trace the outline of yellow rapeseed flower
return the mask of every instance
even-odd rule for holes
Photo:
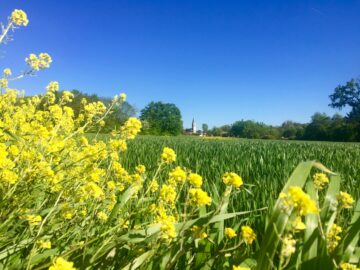
[[[246,267],[236,266],[234,264],[232,270],[252,270],[250,268]]]
[[[360,270],[360,268],[359,268],[355,265],[348,263],[340,263],[340,265],[339,265],[341,270]]]
[[[341,192],[340,190],[340,193],[337,198],[340,204],[340,207],[347,209],[351,208],[353,205],[355,201],[351,195],[345,192]]]
[[[177,194],[175,189],[171,185],[163,184],[160,191],[160,199],[169,204],[173,204],[175,202],[176,196]]]
[[[331,252],[336,248],[338,244],[341,239],[342,238],[338,235],[342,232],[342,228],[336,224],[333,224],[330,229],[327,235],[327,247],[329,251],[330,252]]]
[[[229,238],[229,239],[233,238],[237,236],[236,232],[231,228],[227,227],[228,228],[225,228],[224,232],[225,236]]]
[[[252,242],[256,239],[256,235],[254,231],[253,231],[251,227],[247,226],[242,226],[241,229],[241,237],[243,241],[247,244],[252,244]]]
[[[4,170],[0,171],[0,179],[5,182],[12,185],[16,183],[18,180],[18,175],[14,172],[10,170],[6,169],[2,169]]]
[[[201,188],[202,182],[202,177],[199,175],[195,173],[190,173],[188,177],[189,182],[194,186],[199,188],[200,186]]]
[[[63,258],[61,257],[57,257],[53,263],[52,266],[50,266],[48,270],[75,270],[77,269],[73,267],[73,265],[75,263],[67,261]]]
[[[149,187],[151,192],[156,192],[158,190],[159,186],[159,185],[156,179],[154,179],[150,182]]]
[[[288,193],[287,194],[283,193],[280,194],[280,198],[282,199],[285,206],[288,207],[294,207],[295,210],[299,212],[299,214],[304,216],[308,214],[314,214],[318,213],[318,209],[315,201],[311,199],[309,195],[304,192],[300,187],[296,186],[293,186],[288,189]]]
[[[36,55],[32,53],[25,59],[26,62],[32,69],[37,71],[43,69],[49,68],[51,63],[52,63],[52,59],[49,54],[45,53],[40,53],[39,56],[36,56]]]
[[[38,240],[37,243],[38,244],[40,248],[45,249],[51,249],[51,241]]]
[[[121,101],[126,101],[127,96],[126,95],[125,93],[121,93],[120,96],[119,96]]]
[[[23,10],[15,9],[12,13],[10,19],[11,22],[18,26],[27,26],[27,25],[29,21],[27,17],[27,15]]]
[[[169,174],[169,177],[170,181],[173,180],[177,182],[182,183],[186,181],[186,173],[181,167],[177,166],[176,168],[172,170]]]
[[[108,217],[106,213],[102,211],[101,211],[97,213],[97,218],[102,221],[105,222],[103,221],[107,221]]]
[[[231,185],[235,187],[236,188],[238,188],[243,185],[243,181],[241,177],[237,174],[232,172],[226,172],[223,176],[223,182],[227,185]]]
[[[89,193],[92,196],[97,199],[103,198],[104,196],[105,195],[103,190],[94,182],[90,182],[86,184],[84,188],[85,188],[85,191]]]
[[[30,227],[31,226],[39,225],[42,220],[42,217],[39,215],[28,215],[26,218],[29,223]]]
[[[190,202],[194,205],[198,206],[199,207],[205,205],[210,205],[212,201],[211,197],[208,196],[207,192],[204,191],[200,188],[191,188],[189,191],[190,198]]]
[[[329,182],[329,179],[326,174],[322,173],[316,173],[313,177],[314,186],[319,190],[323,189]]]
[[[7,77],[12,75],[12,72],[10,68],[5,68],[3,71],[4,76]]]
[[[135,169],[138,174],[144,174],[146,170],[146,167],[143,165],[141,164],[137,166],[136,167]]]
[[[292,223],[292,227],[296,230],[298,231],[306,229],[306,225],[302,222],[301,216],[297,216]]]
[[[65,102],[72,102],[73,97],[74,99],[74,94],[69,91],[64,91],[62,95],[62,100]]]
[[[47,85],[46,90],[50,92],[57,92],[59,89],[59,83],[56,81],[52,81]]]
[[[286,257],[292,256],[291,255],[291,254],[295,253],[296,249],[295,247],[296,245],[296,241],[290,233],[289,235],[287,235],[282,239],[282,243],[281,256]]]
[[[142,127],[141,121],[136,118],[132,117],[130,117],[124,124],[121,128],[122,136],[126,139],[134,139],[135,137],[140,131]]]
[[[8,80],[5,78],[1,78],[0,81],[0,88],[7,88],[8,86]]]
[[[161,160],[165,163],[169,164],[175,162],[176,160],[176,154],[173,149],[169,148],[170,147],[165,147],[163,150],[162,154],[161,155]]]

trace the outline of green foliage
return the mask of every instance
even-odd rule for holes
[[[209,128],[208,129],[208,124],[204,123],[203,125],[202,123],[202,131],[205,133],[207,133]]]
[[[105,120],[105,124],[101,131],[107,133],[114,129],[119,129],[124,122],[130,117],[134,117],[136,115],[136,111],[135,107],[125,101],[120,105],[122,106],[116,105],[114,106],[112,112],[107,116]],[[93,94],[89,95],[78,90],[72,90],[71,92],[75,95],[72,102],[67,105],[72,108],[74,111],[75,118],[78,116],[82,107],[82,99],[86,99],[88,103],[100,101],[104,103],[108,107],[111,103],[113,98],[101,97],[97,96],[99,95]],[[61,92],[57,95],[61,96]]]
[[[140,118],[144,123],[143,132],[144,134],[163,135],[177,135],[181,134],[183,127],[182,119],[180,110],[176,106],[175,104],[166,103],[158,102],[150,102],[141,112]]]

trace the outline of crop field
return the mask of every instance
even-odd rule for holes
[[[128,150],[123,158],[123,164],[128,168],[133,168],[139,164],[144,164],[150,175],[155,173],[162,149],[167,146],[173,148],[177,154],[177,165],[183,166],[201,175],[204,179],[204,188],[218,194],[223,192],[225,188],[222,184],[222,175],[227,171],[235,172],[242,176],[247,193],[238,193],[233,199],[232,203],[233,211],[253,210],[273,205],[285,183],[297,165],[302,161],[317,160],[332,171],[340,174],[342,181],[342,187],[356,198],[360,196],[360,143],[354,143],[283,141],[251,140],[243,139],[182,136],[174,137],[150,136],[139,136],[128,144]],[[259,232],[263,231],[265,215],[257,215],[252,220]],[[100,135],[99,137],[106,142],[108,135]]]

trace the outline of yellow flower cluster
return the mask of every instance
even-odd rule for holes
[[[329,179],[326,174],[322,173],[316,173],[313,177],[313,179],[314,185],[316,189],[321,190],[329,183]]]
[[[50,92],[57,92],[59,89],[59,83],[56,81],[52,81],[47,85],[46,90]]]
[[[315,201],[311,199],[309,195],[304,192],[301,188],[296,186],[293,186],[289,188],[287,193],[282,193],[281,192],[280,197],[283,201],[284,205],[287,207],[292,207],[297,211],[299,215],[304,216],[308,214],[314,214],[318,213],[318,209]]]
[[[161,237],[166,240],[171,241],[177,236],[175,225],[175,221],[176,221],[175,217],[172,215],[168,215],[168,214],[165,208],[161,203],[156,209],[157,214],[156,218],[156,222],[160,223],[161,225],[162,236]]]
[[[169,164],[175,162],[176,160],[176,155],[173,149],[169,148],[170,147],[165,147],[163,150],[162,155],[161,153],[161,158],[162,162]]]
[[[236,188],[238,188],[243,185],[243,181],[241,177],[237,174],[232,172],[226,172],[223,176],[223,182],[227,185],[231,185],[235,187]]]
[[[56,258],[52,265],[53,266],[50,266],[48,270],[75,270],[77,269],[73,267],[74,263],[72,262],[67,261],[63,258],[61,257],[57,257],[59,258]]]
[[[99,220],[105,222],[103,221],[107,221],[108,217],[106,213],[102,211],[101,211],[97,213],[97,216]]]
[[[195,173],[190,173],[188,177],[188,179],[190,183],[191,184],[196,187],[201,187],[202,183],[202,177],[199,175]]]
[[[177,194],[175,189],[173,186],[165,184],[163,184],[160,191],[160,199],[166,203],[173,205],[175,201],[176,197]]]
[[[1,78],[0,81],[0,88],[7,88],[8,86],[8,80],[5,78]]]
[[[135,137],[140,131],[142,127],[141,121],[136,118],[132,117],[130,117],[121,128],[122,135],[124,138],[125,139],[134,139]]]
[[[169,181],[174,181],[180,183],[184,183],[186,181],[187,177],[186,173],[181,167],[177,166],[176,168],[169,173]]]
[[[225,236],[229,238],[230,239],[231,239],[237,236],[236,232],[231,228],[227,227],[228,228],[225,228],[224,232]]]
[[[255,239],[256,239],[256,235],[254,231],[253,231],[251,227],[247,226],[242,226],[241,229],[241,236],[243,241],[247,244],[252,244]]]
[[[282,240],[282,244],[281,255],[283,257],[290,257],[294,252],[295,254],[296,248],[296,241],[291,234],[287,234]]]
[[[340,263],[340,265],[339,265],[341,270],[360,270],[360,268],[359,268],[355,265],[348,263]]]
[[[252,270],[250,268],[246,267],[236,266],[234,264],[232,270]]]
[[[293,222],[292,221],[292,226],[295,231],[298,231],[306,229],[306,225],[302,222],[301,216],[296,216]]]
[[[51,241],[48,241],[40,240],[38,241],[37,242],[38,246],[43,249],[51,249]]]
[[[26,62],[31,68],[32,69],[36,71],[44,69],[49,68],[51,63],[52,63],[52,59],[49,54],[45,53],[40,53],[38,56],[34,54],[30,54],[25,60]]]
[[[10,19],[11,22],[18,26],[27,26],[27,25],[29,21],[27,17],[27,15],[23,10],[15,9],[12,13]]]
[[[211,197],[209,197],[206,191],[204,191],[200,188],[191,188],[189,191],[190,201],[192,204],[197,206],[198,207],[205,205],[210,205],[212,201]]]
[[[39,215],[28,215],[26,218],[30,225],[31,226],[39,225],[42,220],[42,217]]]
[[[337,197],[338,200],[340,204],[340,207],[347,209],[352,208],[353,205],[355,201],[350,194],[349,194],[345,192],[341,192],[340,190],[340,194]]]
[[[4,78],[5,77],[7,77],[12,75],[12,72],[10,68],[5,68],[3,71]]]
[[[333,224],[330,229],[327,235],[327,247],[329,251],[330,252],[331,252],[336,248],[338,244],[341,239],[342,238],[338,235],[342,232],[342,228],[336,224]]]

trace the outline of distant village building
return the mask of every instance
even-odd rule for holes
[[[198,131],[197,131],[195,119],[193,117],[192,123],[192,127],[184,130],[184,133],[187,135],[199,135],[199,131],[201,134],[200,130]]]
[[[192,133],[195,134],[196,134],[197,130],[196,129],[196,123],[194,118],[193,117],[192,124]]]

